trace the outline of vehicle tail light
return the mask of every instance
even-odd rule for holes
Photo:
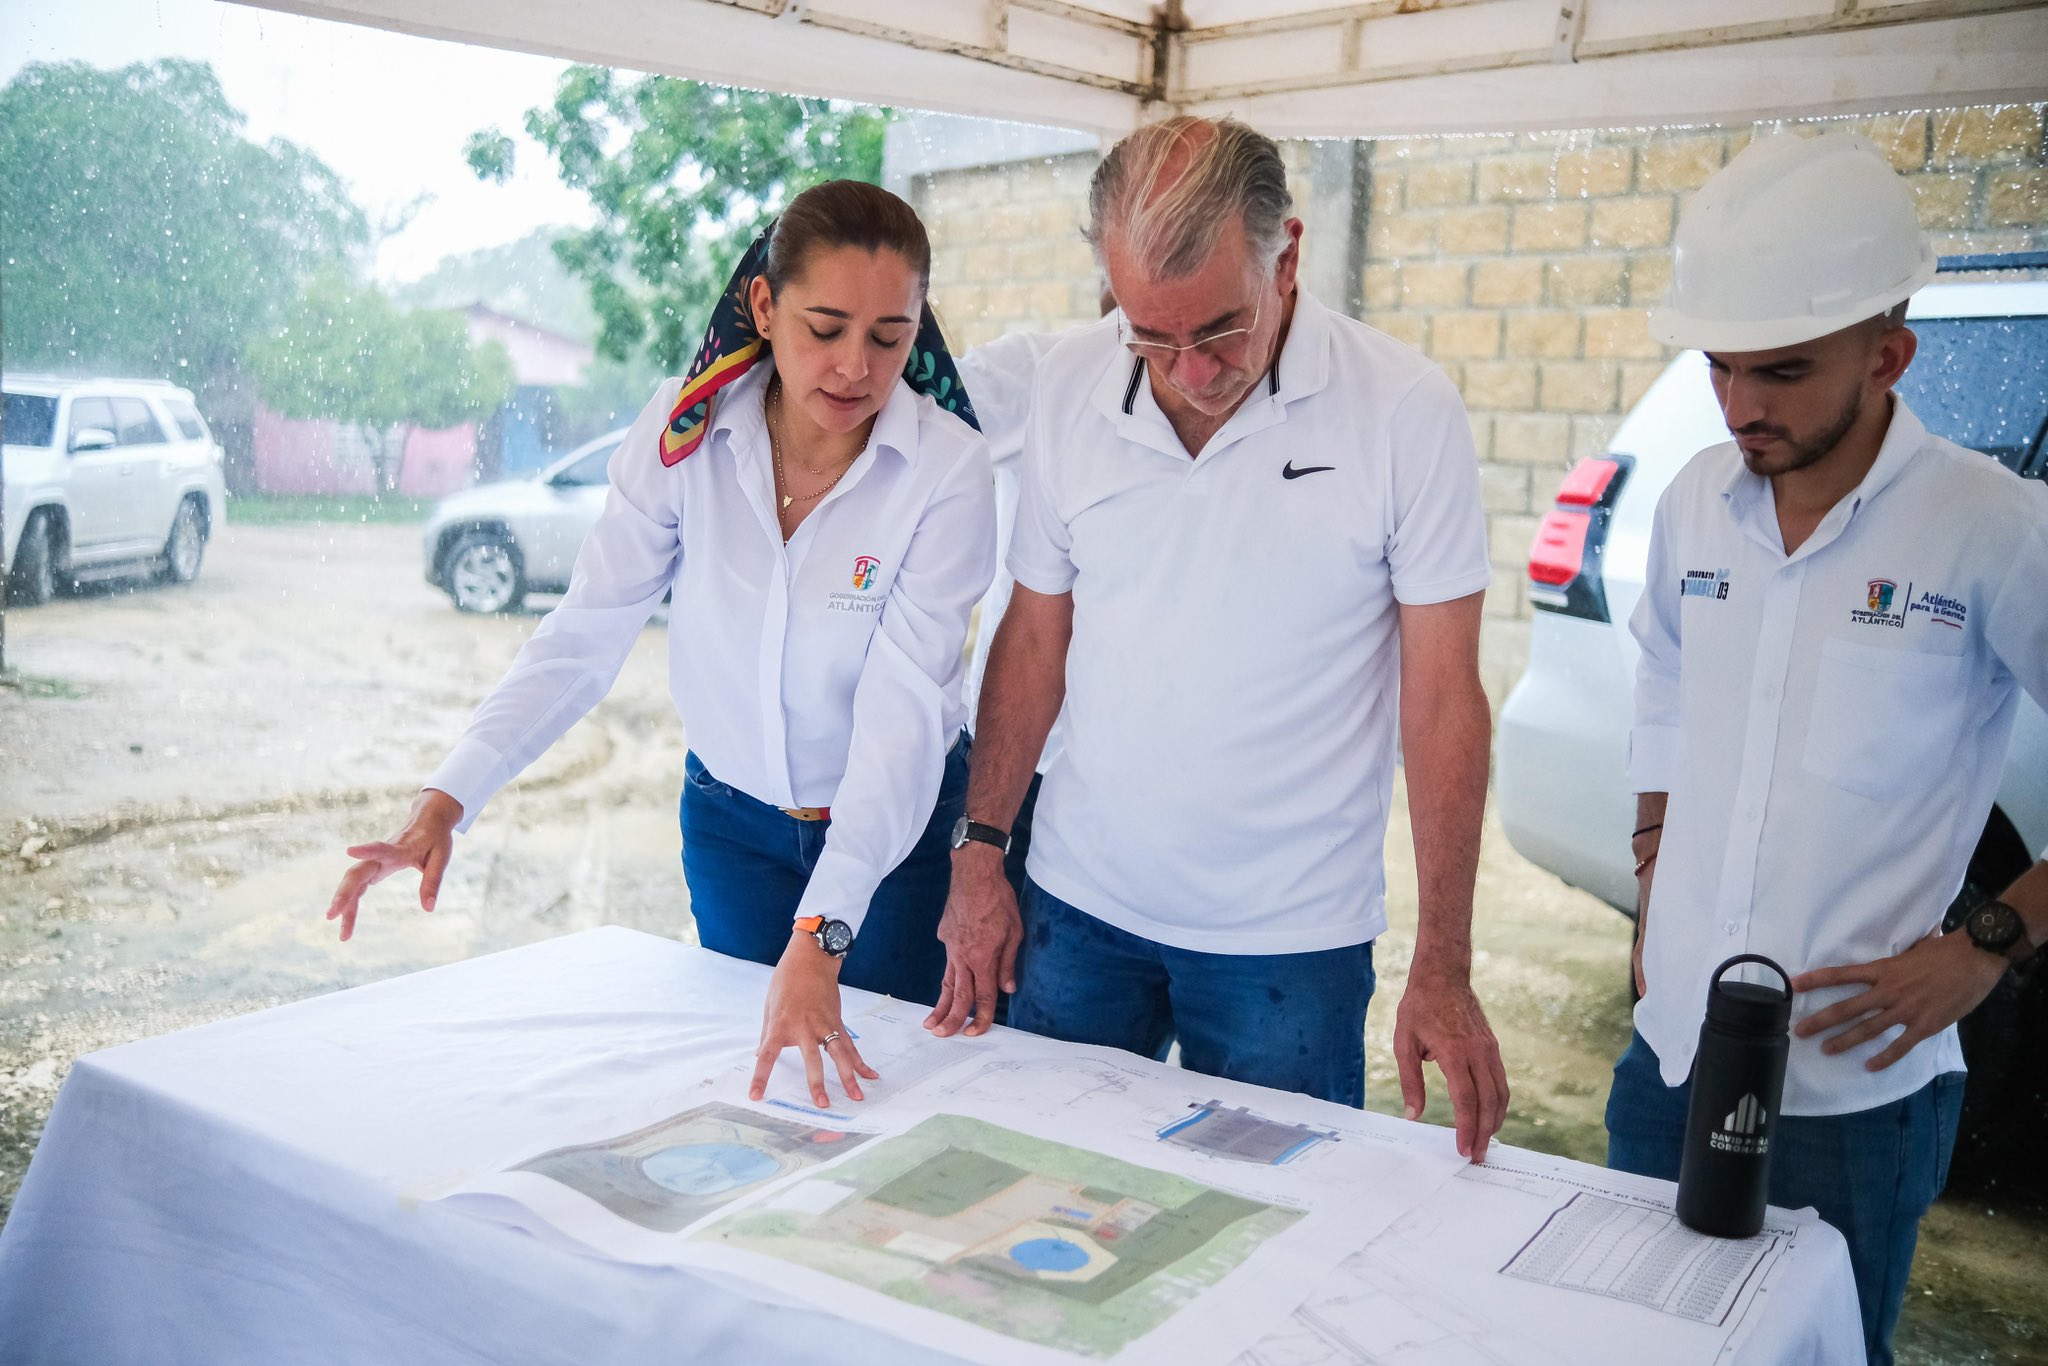
[[[1621,468],[1619,461],[1612,458],[1582,459],[1570,472],[1558,492],[1556,500],[1559,505],[1589,507],[1598,506]]]
[[[1603,622],[1610,620],[1599,566],[1614,505],[1635,462],[1632,456],[1612,454],[1580,461],[1571,470],[1557,493],[1554,507],[1542,517],[1531,551],[1528,569],[1530,598],[1534,607]]]
[[[1560,587],[1567,585],[1580,574],[1591,520],[1589,512],[1559,508],[1547,513],[1541,521],[1530,556],[1529,575],[1538,584]]]

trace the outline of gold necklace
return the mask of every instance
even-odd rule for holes
[[[783,392],[778,380],[774,393],[775,410],[768,424],[778,492],[787,487],[782,450],[779,439]],[[787,512],[795,502],[811,502],[830,492],[843,477],[854,461],[850,459],[824,487],[808,494],[797,496],[783,493],[780,500],[780,511]]]

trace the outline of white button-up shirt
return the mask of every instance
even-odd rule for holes
[[[771,367],[763,364],[718,397],[704,445],[673,467],[662,466],[657,445],[683,381],[667,379],[639,415],[612,460],[606,508],[581,547],[568,593],[536,630],[428,784],[461,801],[465,830],[492,794],[536,758],[605,694],[652,609],[672,590],[668,637],[672,694],[692,748],[718,780],[773,806],[831,806],[827,842],[797,911],[860,924],[877,883],[906,856],[929,821],[947,752],[963,728],[962,652],[969,614],[994,572],[993,492],[984,443],[970,427],[899,382],[884,403],[865,450],[784,545],[776,512],[771,450],[761,405]]]
[[[1091,915],[1150,940],[1201,951],[1253,954],[1315,951],[1365,942],[1385,929],[1383,843],[1397,742],[1398,604],[1433,604],[1482,591],[1490,578],[1476,462],[1467,416],[1452,382],[1429,360],[1381,333],[1330,311],[1302,290],[1278,364],[1192,460],[1110,319],[1075,332],[1044,359],[1026,431],[1023,497],[1009,564],[1017,582],[1041,594],[1073,593],[1073,632],[1066,665],[1065,746],[1045,776],[1027,869],[1039,886]]]
[[[1769,481],[1749,473],[1734,442],[1709,448],[1690,462],[1662,497],[1655,517],[1644,592],[1631,626],[1642,647],[1629,764],[1633,789],[1670,793],[1646,925],[1646,994],[1634,1017],[1673,1086],[1689,1075],[1712,970],[1736,953],[1763,953],[1792,973],[1887,958],[1936,930],[1962,879],[1998,785],[2021,688],[2048,702],[2048,489],[1927,431],[1898,399],[1874,466],[1794,553],[1786,555]],[[1963,1063],[1953,1027],[1876,1074],[1863,1066],[1898,1030],[1829,1058],[1819,1037],[1793,1041],[1782,1108],[1786,1114],[1847,1114],[1897,1100]],[[1800,995],[1795,1021],[1865,988],[1848,987]]]
[[[1014,528],[1021,481],[1018,466],[1023,451],[1025,422],[1040,362],[1065,333],[1011,333],[965,352],[956,363],[988,444],[996,482],[997,569],[992,584],[980,604],[969,652],[964,690],[970,734],[974,731],[990,643],[1011,598],[1014,581],[1005,563]],[[1045,773],[1061,747],[1061,725],[1056,718],[1036,768]]]

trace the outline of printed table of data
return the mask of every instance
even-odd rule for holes
[[[1600,1294],[1703,1323],[1722,1324],[1743,1289],[1778,1251],[1784,1236],[1770,1228],[1746,1240],[1716,1238],[1687,1229],[1671,1212],[1579,1191],[1503,1267],[1503,1274],[1538,1283]]]

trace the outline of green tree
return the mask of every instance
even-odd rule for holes
[[[586,343],[594,341],[599,322],[591,309],[587,288],[563,267],[553,247],[570,229],[544,226],[512,242],[448,255],[424,276],[390,290],[391,299],[401,307],[459,309],[477,303]]]
[[[400,312],[376,289],[355,285],[333,270],[319,275],[287,310],[281,330],[251,346],[247,361],[266,401],[286,417],[333,420],[356,427],[371,449],[380,492],[397,488],[405,434],[411,428],[442,429],[483,418],[505,401],[514,383],[511,359],[499,342],[473,345],[460,314],[431,311]]]
[[[312,153],[281,139],[260,146],[244,136],[244,116],[228,103],[210,66],[188,60],[165,60],[103,71],[81,63],[29,64],[0,91],[0,258],[6,272],[1,307],[9,366],[135,373],[202,385],[234,367],[250,338],[263,330],[317,264],[338,262],[366,242],[366,224],[337,176]]]
[[[790,197],[812,184],[835,177],[879,181],[887,110],[722,87],[662,76],[623,76],[605,67],[575,66],[563,73],[552,105],[527,111],[524,128],[555,160],[562,182],[587,194],[599,221],[564,238],[554,247],[563,264],[587,286],[600,323],[598,351],[618,361],[641,351],[667,372],[681,371],[701,337],[703,323],[741,250]],[[503,182],[513,170],[513,141],[495,128],[472,134],[465,153],[481,178]]]

